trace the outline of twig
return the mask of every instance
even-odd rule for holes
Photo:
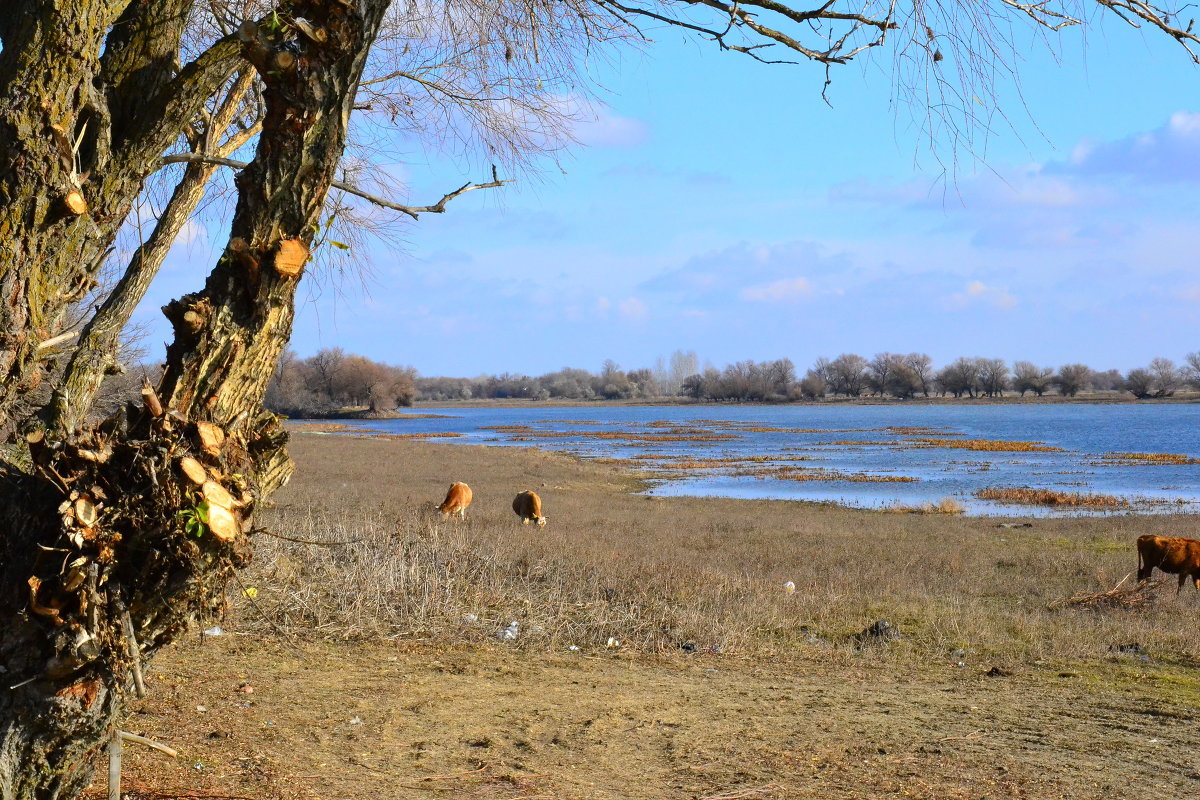
[[[99,565],[92,561],[88,566],[88,572],[86,588],[88,601],[87,619],[88,625],[88,632],[95,636],[98,630],[98,609],[100,598],[98,588]]]
[[[454,774],[445,774],[426,776],[419,779],[422,782],[427,782],[439,780],[453,780],[472,775],[478,774],[485,771],[489,765],[485,763],[478,768],[469,772]]]
[[[398,203],[368,192],[358,187],[343,181],[333,180],[330,186],[367,200],[375,205],[403,213],[417,220],[420,213],[444,213],[448,202],[465,193],[476,189],[497,188],[513,181],[499,179],[496,167],[492,166],[492,181],[484,183],[468,183],[457,189],[444,195],[436,204],[423,206],[411,206]],[[161,158],[161,163],[166,164],[189,162],[197,162],[221,165],[238,170],[245,169],[250,163],[198,153],[180,153]]]
[[[940,738],[938,742],[961,741],[966,741],[980,739],[984,729],[979,729],[963,736],[952,736]]]
[[[178,752],[172,748],[139,735],[124,731],[117,731],[118,736],[121,740],[128,741],[143,745],[160,751],[172,757],[178,757]]]
[[[726,793],[701,797],[699,800],[738,800],[758,795],[769,794],[783,790],[783,786],[777,783],[772,782],[759,787],[741,790],[736,790]]]
[[[252,533],[256,535],[266,535],[275,538],[296,543],[314,545],[328,547],[360,543],[365,540],[361,538],[352,540],[338,541],[330,541],[308,540],[290,537],[277,533],[265,528],[256,528]]]
[[[1132,572],[1126,574],[1109,592],[1115,591],[1129,579],[1133,574]]]
[[[114,610],[119,618],[122,626],[131,661],[131,669],[133,676],[136,696],[140,699],[146,697],[146,691],[140,661],[140,649],[128,609],[120,596],[120,587],[114,586],[110,596]]]

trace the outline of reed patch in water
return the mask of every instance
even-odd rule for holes
[[[950,439],[927,437],[911,437],[907,440],[917,447],[923,447],[957,449],[993,452],[1064,452],[1063,448],[1049,445],[1035,441],[1017,441],[974,439]]]
[[[440,438],[457,438],[465,435],[461,433],[451,432],[406,433],[379,433],[372,430],[369,434],[369,438],[375,438],[395,440],[422,440]]]
[[[975,497],[985,500],[992,500],[1029,505],[1038,505],[1056,507],[1098,508],[1124,508],[1129,506],[1128,501],[1115,496],[1090,493],[1075,493],[1025,487],[1017,488],[988,488],[974,492]]]
[[[941,428],[924,426],[888,426],[878,430],[892,435],[911,436],[932,436],[936,437],[953,436],[963,436],[964,434]]]
[[[1111,452],[1103,454],[1100,461],[1093,463],[1098,466],[1126,466],[1149,465],[1193,465],[1200,464],[1200,460],[1185,454],[1121,452]]]
[[[786,466],[777,468],[763,469],[750,471],[745,474],[755,477],[770,478],[800,482],[818,481],[864,483],[900,483],[919,482],[918,478],[909,476],[861,473],[848,473],[830,469]]]
[[[966,509],[958,501],[951,498],[944,498],[937,503],[927,502],[917,506],[896,504],[884,507],[882,511],[886,513],[913,514],[964,514]]]

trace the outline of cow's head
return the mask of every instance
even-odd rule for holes
[[[545,526],[548,521],[548,518],[544,516],[539,516],[535,518],[536,525],[540,528]]]

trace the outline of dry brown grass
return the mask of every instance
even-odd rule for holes
[[[918,447],[957,449],[992,452],[1062,452],[1063,448],[1047,445],[1041,442],[1031,441],[1015,441],[972,439],[953,439],[926,437],[910,437],[908,440]]]
[[[966,509],[958,501],[951,498],[944,498],[937,503],[927,502],[918,506],[902,505],[898,504],[885,507],[881,510],[886,513],[921,514],[964,514]]]
[[[881,430],[893,435],[912,436],[932,436],[936,437],[955,436],[960,436],[965,435],[960,433],[948,431],[943,429],[923,426],[888,426]]]
[[[1075,493],[1025,487],[1016,488],[988,488],[974,492],[974,496],[980,499],[991,500],[1030,505],[1095,509],[1112,509],[1129,507],[1128,501],[1115,496],[1091,493]]]
[[[348,423],[340,422],[316,421],[305,421],[303,422],[288,422],[289,426],[296,430],[308,433],[373,433],[372,429],[359,427]]]
[[[1050,607],[1077,606],[1103,610],[1107,609],[1140,610],[1153,605],[1159,597],[1157,590],[1162,583],[1162,580],[1147,580],[1134,583],[1127,583],[1134,573],[1129,573],[1115,586],[1110,589],[1098,592],[1081,592],[1056,603],[1052,603]]]
[[[1157,453],[1111,452],[1103,455],[1097,465],[1129,466],[1140,465],[1191,465],[1200,464],[1200,460],[1183,454]]]
[[[669,442],[712,442],[729,440],[739,438],[737,434],[716,432],[693,427],[672,426],[658,426],[651,424],[646,427],[666,427],[670,429],[660,432],[640,432],[625,430],[593,430],[569,431],[541,430],[522,425],[483,426],[480,430],[490,430],[510,434],[509,441],[535,441],[545,439],[579,438],[611,440],[644,443]]]
[[[628,474],[604,465],[534,450],[299,435],[292,450],[302,469],[264,522],[291,539],[348,542],[332,548],[258,536],[258,556],[244,581],[258,590],[254,607],[243,605],[244,622],[262,632],[346,639],[392,637],[460,641],[488,640],[512,619],[521,620],[520,646],[534,648],[603,648],[610,637],[636,650],[675,649],[682,641],[779,656],[824,647],[832,658],[861,657],[854,635],[877,619],[888,619],[904,636],[874,657],[925,662],[964,646],[1008,660],[1093,658],[1116,642],[1136,641],[1174,658],[1200,661],[1200,636],[1194,623],[1195,598],[1188,594],[1149,613],[1128,609],[1048,608],[1052,603],[1085,592],[1103,592],[1137,564],[1133,542],[1139,534],[1186,535],[1194,526],[1194,516],[1037,520],[1033,528],[997,531],[993,520],[953,514],[887,514],[784,501],[742,501],[712,498],[648,498],[625,493],[635,486]],[[442,522],[430,510],[450,480],[466,480],[476,492],[466,523]],[[514,493],[527,487],[539,491],[551,522],[542,531],[519,525],[509,506]],[[787,580],[798,587],[791,595],[780,589]]]
[[[376,433],[371,434],[372,438],[381,438],[393,440],[421,440],[434,439],[457,438],[461,437],[465,434],[450,432],[408,433]]]
[[[775,468],[750,470],[744,473],[755,477],[772,478],[799,482],[820,481],[864,483],[916,482],[920,479],[910,476],[863,473],[849,473],[831,469],[788,466]]]

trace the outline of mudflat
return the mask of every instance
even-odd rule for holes
[[[1072,798],[1186,795],[1200,787],[1200,636],[1196,631],[1197,592],[1176,595],[1173,578],[1135,592],[1123,578],[1136,567],[1137,534],[1188,535],[1196,518],[1179,516],[1037,520],[1031,528],[998,527],[1007,521],[936,514],[887,514],[789,502],[643,497],[636,474],[535,449],[474,447],[297,432],[293,446],[298,472],[263,522],[284,539],[259,534],[255,564],[242,578],[219,636],[196,637],[160,655],[149,669],[150,695],[136,705],[124,727],[180,750],[179,759],[130,746],[125,759],[126,793],[133,797],[366,798],[390,797],[545,798]],[[432,509],[456,479],[471,484],[475,498],[465,522],[441,519]],[[509,504],[523,488],[538,491],[550,523],[543,529],[520,525]],[[509,642],[496,635],[514,620],[522,633]],[[871,634],[886,620],[896,636]]]

